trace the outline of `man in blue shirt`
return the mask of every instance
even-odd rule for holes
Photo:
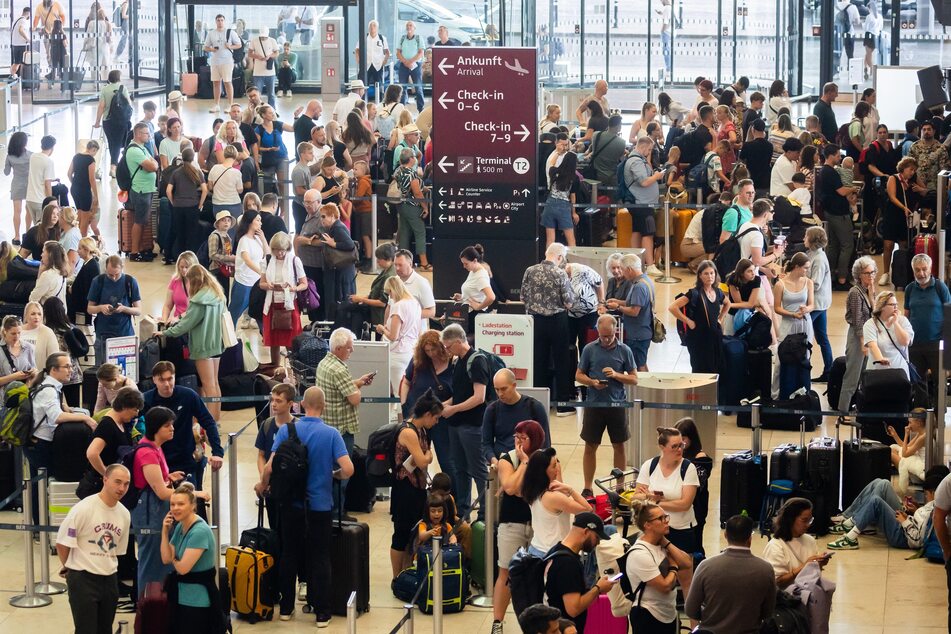
[[[123,260],[117,255],[111,255],[106,260],[104,273],[99,275],[92,281],[87,298],[87,313],[94,316],[94,326],[96,337],[94,348],[97,366],[106,362],[105,343],[108,338],[128,336],[135,336],[132,317],[141,315],[141,298],[138,283],[132,276],[123,273]]]
[[[155,388],[143,392],[144,412],[156,406],[165,406],[176,414],[173,438],[161,446],[170,472],[181,471],[194,483],[197,490],[201,490],[205,463],[203,458],[200,462],[194,459],[196,444],[193,428],[194,419],[203,428],[212,449],[211,465],[214,472],[221,468],[223,460],[223,450],[217,424],[197,392],[189,388],[175,385],[175,367],[170,361],[160,361],[152,368],[152,378]]]
[[[722,244],[737,232],[738,228],[752,219],[752,206],[755,196],[755,189],[753,181],[745,178],[738,183],[738,194],[732,205],[725,210],[721,225],[720,244]]]
[[[909,359],[923,378],[930,371],[931,377],[929,383],[937,376],[938,366],[938,345],[942,335],[943,319],[943,305],[951,302],[951,293],[945,283],[932,276],[932,260],[927,254],[921,253],[913,257],[911,262],[915,280],[905,287],[904,300],[904,313],[911,323],[915,333],[914,340],[908,351]],[[935,394],[935,390],[929,390],[929,394]]]
[[[307,511],[290,504],[281,505],[282,552],[280,566],[281,620],[289,620],[294,611],[297,564],[300,560],[302,546],[307,543],[307,569],[310,577],[307,589],[313,588],[314,606],[318,628],[328,627],[330,621],[331,567],[330,558],[333,497],[333,480],[346,480],[353,475],[354,468],[340,432],[326,424],[321,418],[325,403],[324,391],[315,385],[305,391],[303,399],[304,416],[294,425],[298,438],[308,451]],[[273,452],[256,487],[258,493],[266,492],[272,475]],[[276,450],[289,436],[288,425],[283,425],[275,436],[272,452]],[[301,539],[300,528],[306,523],[306,539]]]
[[[625,254],[621,260],[622,273],[625,279],[632,283],[624,305],[613,299],[607,301],[606,306],[609,310],[621,312],[624,329],[624,343],[631,349],[637,371],[647,371],[647,356],[653,333],[653,308],[655,292],[653,284],[647,275],[643,275],[641,259],[635,254]]]
[[[637,378],[633,354],[628,346],[617,340],[617,325],[614,315],[600,315],[597,322],[598,340],[587,344],[583,349],[575,377],[575,381],[587,387],[585,402],[595,406],[585,407],[581,436],[585,443],[583,462],[584,485],[582,496],[593,496],[591,489],[597,461],[597,450],[602,441],[604,430],[607,429],[614,453],[614,466],[624,471],[626,464],[624,444],[630,436],[624,409],[619,407],[598,407],[597,404],[626,401],[626,385],[637,385]]]
[[[406,104],[410,85],[414,88],[415,94],[415,99],[418,111],[423,111],[425,104],[422,80],[422,61],[424,56],[425,48],[420,36],[415,33],[415,23],[409,20],[406,24],[406,34],[401,37],[397,51],[397,56],[399,63],[397,67],[399,81],[404,87],[402,103]]]

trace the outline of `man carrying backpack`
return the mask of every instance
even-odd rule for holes
[[[477,492],[480,497],[485,493],[488,476],[486,460],[482,452],[482,427],[489,394],[487,388],[492,376],[486,354],[471,347],[468,342],[465,331],[457,324],[450,324],[441,332],[441,340],[448,353],[457,357],[452,379],[452,397],[444,403],[445,407],[442,414],[449,426],[452,468],[449,472],[453,480],[453,494],[460,518],[468,519],[473,506],[471,496],[472,481],[475,480]],[[484,502],[479,505],[478,520],[484,520]]]
[[[624,162],[623,173],[623,184],[619,183],[619,192],[623,189],[628,191],[629,195],[625,197],[626,201],[634,203],[629,209],[632,222],[632,246],[644,249],[644,261],[648,274],[661,275],[660,271],[653,262],[653,242],[656,229],[654,210],[659,200],[659,183],[668,174],[666,170],[655,171],[651,162],[654,145],[650,138],[643,137],[638,139],[633,152]]]
[[[321,417],[325,404],[324,391],[314,385],[305,391],[303,399],[304,417],[295,423],[287,423],[279,429],[274,439],[271,456],[255,489],[262,493],[269,487],[276,462],[281,463],[286,451],[296,445],[306,449],[306,469],[295,471],[283,469],[283,477],[300,481],[306,487],[306,502],[281,504],[282,550],[280,567],[281,620],[288,620],[295,610],[297,563],[306,542],[308,588],[314,598],[317,626],[323,628],[329,625],[331,618],[330,602],[332,581],[330,551],[332,544],[333,496],[334,480],[345,481],[353,475],[354,467],[340,432],[325,423]],[[301,535],[302,526],[306,526],[305,534]],[[301,465],[289,460],[288,464]],[[281,449],[286,442],[288,447]]]
[[[126,149],[122,159],[129,174],[128,183],[117,174],[117,183],[122,189],[125,184],[129,186],[127,207],[133,211],[132,243],[130,260],[136,262],[150,261],[155,257],[151,251],[140,251],[143,227],[150,223],[152,199],[157,190],[156,179],[159,164],[150,154],[146,147],[149,137],[149,127],[144,123],[137,123],[133,129],[133,141]]]
[[[128,94],[121,81],[121,70],[111,70],[107,78],[108,82],[101,90],[98,105],[96,122],[93,127],[98,128],[101,124],[107,137],[110,155],[110,176],[115,176],[117,166],[121,151],[126,142],[131,126],[131,115],[126,107],[129,103]],[[117,102],[116,96],[123,93]]]

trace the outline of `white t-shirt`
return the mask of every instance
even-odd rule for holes
[[[241,203],[241,193],[244,189],[240,170],[232,167],[226,167],[220,164],[215,164],[209,172],[207,182],[212,189],[212,203],[219,205],[232,205]]]
[[[791,190],[785,184],[791,182],[792,178],[796,171],[796,166],[783,154],[778,157],[771,170],[770,191],[770,196],[785,196],[789,194]]]
[[[385,52],[388,48],[387,39],[378,32],[377,36],[373,37],[368,34],[366,38],[367,64],[368,68],[371,67],[377,70],[382,70],[385,57]]]
[[[400,317],[401,323],[399,336],[394,340],[390,342],[390,351],[394,353],[412,353],[420,335],[421,317],[421,309],[419,303],[414,300],[406,300],[390,304],[390,316],[396,315]]]
[[[665,560],[667,556],[663,548],[638,539],[627,558],[627,568],[625,572],[634,588],[638,586],[640,582],[647,582],[660,575],[660,564]],[[676,589],[669,592],[663,592],[647,584],[644,589],[641,601],[641,607],[647,609],[653,617],[664,623],[671,623],[677,618],[676,601]]]
[[[131,520],[129,511],[120,503],[110,508],[97,493],[80,501],[70,510],[57,533],[56,542],[71,549],[66,564],[66,569],[84,571],[97,575],[106,576],[117,573],[117,556],[126,553]]]
[[[812,215],[811,204],[811,195],[808,188],[804,187],[800,187],[792,191],[787,197],[791,200],[797,202],[801,206],[800,213],[801,216],[807,216]]]
[[[258,263],[264,261],[264,249],[257,239],[253,239],[243,235],[238,242],[235,261],[235,273],[234,277],[235,281],[247,286],[252,286],[260,281],[260,275],[255,271],[249,267],[242,256],[242,253],[247,252],[252,262]]]
[[[253,37],[249,43],[249,50],[253,50],[256,54],[260,55],[269,56],[273,53],[281,51],[277,43],[272,37]],[[253,76],[274,76],[277,63],[276,57],[271,69],[267,69],[267,60],[253,59]]]
[[[739,227],[736,235],[738,236],[748,229],[752,228],[757,229],[745,235],[739,239],[741,259],[750,259],[754,249],[758,249],[761,255],[765,244],[765,239],[764,235],[758,226],[752,222],[747,222]],[[758,267],[754,267],[757,273],[758,275]]]
[[[689,243],[702,243],[702,218],[704,211],[702,208],[693,217],[688,225],[684,235],[684,240]]]
[[[409,292],[419,303],[422,310],[435,307],[435,301],[433,291],[429,282],[415,271],[413,271],[407,280],[404,280],[404,284]],[[429,329],[428,318],[421,318],[421,332]]]
[[[771,564],[777,577],[786,574],[805,563],[808,558],[818,554],[818,545],[813,535],[806,534],[787,542],[775,537],[770,540],[764,550],[762,558]]]
[[[907,359],[908,347],[899,348],[894,345],[898,343],[894,330],[888,331],[875,317],[864,322],[863,331],[863,341],[867,343],[871,341],[876,342],[883,357],[888,360],[889,366],[873,364],[873,359],[869,357],[868,364],[866,369],[871,371],[888,368],[900,368],[910,375]],[[914,337],[914,332],[910,322],[904,315],[898,315],[898,322],[904,331],[909,334],[913,343]]]
[[[650,490],[663,492],[665,500],[680,500],[683,496],[683,485],[699,487],[699,480],[696,468],[693,464],[689,464],[684,478],[681,478],[681,464],[677,465],[668,477],[664,477],[660,462],[651,475],[650,470],[651,460],[646,460],[641,468],[636,483],[647,485]],[[669,511],[670,519],[669,525],[671,529],[681,530],[690,528],[696,524],[695,514],[692,505],[688,510],[679,512]]]
[[[41,152],[35,152],[30,156],[29,171],[26,199],[28,202],[41,203],[46,196],[45,185],[45,180],[52,180],[56,179],[54,162],[51,157]]]
[[[935,492],[934,504],[936,508],[939,508],[946,512],[951,511],[951,474],[942,480]],[[946,521],[951,531],[951,513]]]
[[[485,268],[473,271],[470,271],[461,288],[462,302],[467,304],[471,298],[480,303],[485,302],[486,296],[482,289],[490,287],[490,278]]]
[[[204,47],[219,47],[216,51],[207,53],[208,61],[209,65],[233,65],[234,61],[232,50],[227,48],[228,45],[235,46],[241,46],[241,41],[236,32],[232,29],[229,37],[229,29],[224,29],[220,30],[214,29],[207,33],[204,43]]]
[[[361,99],[358,93],[352,92],[337,101],[333,110],[333,119],[344,126],[346,122],[347,116],[354,108],[357,101]]]
[[[19,17],[14,23],[11,33],[11,46],[29,46],[30,43],[28,37],[25,38],[21,30],[29,35],[30,29],[30,20],[26,17]]]

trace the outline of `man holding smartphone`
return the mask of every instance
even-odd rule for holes
[[[614,453],[614,467],[624,470],[626,466],[624,445],[630,434],[625,419],[625,409],[618,407],[611,407],[609,403],[624,401],[626,397],[626,385],[637,385],[637,377],[633,354],[629,347],[617,338],[617,324],[615,316],[606,314],[600,316],[597,322],[598,340],[587,344],[583,349],[575,377],[575,381],[587,387],[585,401],[593,406],[584,408],[584,415],[580,437],[585,443],[583,459],[584,486],[581,496],[590,497],[594,494],[591,489],[597,461],[597,450],[607,429]]]
[[[225,29],[225,18],[222,14],[218,14],[215,19],[217,28],[208,32],[204,44],[203,50],[208,53],[208,61],[211,71],[211,80],[214,86],[215,104],[209,111],[213,113],[220,113],[221,86],[224,82],[228,105],[232,103],[234,98],[232,80],[234,68],[234,59],[232,51],[242,48],[242,43],[236,32],[232,29]]]

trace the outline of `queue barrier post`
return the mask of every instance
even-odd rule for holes
[[[354,590],[349,596],[347,603],[347,630],[348,634],[356,634],[357,630],[356,626],[357,614],[356,600],[357,594]]]
[[[73,126],[75,135],[77,139],[81,138],[79,127],[80,125],[79,120],[78,103],[74,101],[70,105],[72,112]],[[77,147],[77,152],[85,152],[85,147],[81,148]]]
[[[751,403],[751,423],[752,437],[751,448],[754,459],[760,455],[761,451],[761,422],[760,418],[762,405],[758,403]]]
[[[42,117],[44,133],[44,137],[49,135],[49,120],[48,113],[44,113]]]
[[[22,79],[18,77],[16,81],[18,86],[17,93],[17,130],[21,130],[23,127],[23,83]]]
[[[411,604],[407,604],[403,605],[406,615],[403,627],[403,634],[414,634],[415,606]]]
[[[238,434],[232,431],[229,435],[228,457],[229,459],[228,471],[229,479],[229,516],[230,538],[230,545],[235,546],[239,543],[238,526],[238,501],[237,497],[238,483],[238,466],[237,445],[236,441]]]
[[[373,252],[366,255],[370,262],[370,272],[377,275],[380,271],[376,261],[375,253],[378,246],[378,224],[377,213],[378,197],[375,191],[371,195],[371,241]]]
[[[493,607],[494,590],[495,554],[494,534],[496,527],[496,503],[499,483],[498,478],[497,467],[493,465],[489,468],[487,488],[484,496],[485,512],[484,554],[485,558],[484,565],[485,585],[483,593],[472,598],[470,602],[473,606],[487,608]]]
[[[664,275],[656,280],[656,282],[666,284],[678,283],[682,280],[671,275],[670,269],[671,261],[671,250],[670,233],[671,229],[670,224],[670,201],[664,199],[663,210],[665,230],[664,243],[664,261],[665,259]]]
[[[945,417],[947,409],[947,389],[937,389],[937,401],[936,438],[934,444],[934,449],[932,455],[933,464],[945,464],[945,434],[946,424]],[[938,345],[938,371],[936,384],[940,386],[944,385],[946,381],[945,352],[946,343],[942,338]]]
[[[925,466],[926,470],[931,468],[935,464],[934,459],[936,451],[935,442],[935,429],[936,413],[934,408],[929,408],[927,414],[925,422]]]
[[[212,531],[220,553],[224,553],[224,548],[221,543],[220,534],[220,474],[220,470],[212,470],[211,475],[211,515]]]
[[[433,607],[433,634],[442,634],[443,608],[443,537],[440,535],[433,537],[433,581],[432,585]]]
[[[35,589],[35,578],[33,544],[31,531],[23,530],[25,559],[24,563],[25,585],[24,593],[13,597],[9,600],[9,604],[14,607],[25,608],[31,608],[44,607],[52,603],[52,599],[44,594],[38,594]],[[33,505],[32,498],[34,483],[29,477],[23,479],[23,524],[32,524]]]
[[[54,595],[66,592],[66,584],[50,581],[50,551],[49,533],[43,529],[40,533],[40,549],[41,553],[40,562],[41,577],[40,582],[35,584],[34,591],[44,595]],[[50,526],[50,518],[48,492],[49,477],[47,468],[40,468],[39,473],[39,480],[37,484],[40,486],[39,493],[40,515],[41,523],[45,526]]]

